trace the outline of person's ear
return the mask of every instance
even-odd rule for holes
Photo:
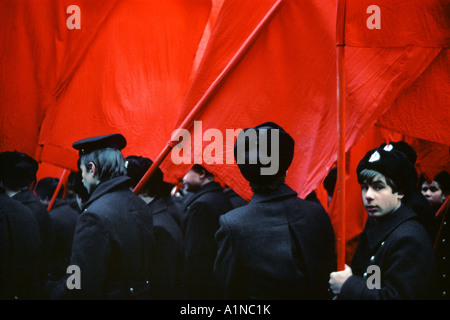
[[[89,170],[92,172],[93,176],[97,176],[96,175],[98,171],[96,166],[95,163],[91,162],[89,162]]]
[[[206,177],[206,172],[203,168],[201,171],[201,173],[199,173],[199,177],[201,181],[202,180],[203,181]]]

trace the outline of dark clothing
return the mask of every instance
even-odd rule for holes
[[[38,276],[39,271],[37,267],[40,263],[41,246],[40,241],[39,227],[30,209],[17,201],[12,199],[4,193],[0,193],[0,300],[19,299],[36,299],[41,297],[39,295],[41,287]]]
[[[369,218],[362,234],[351,265],[353,275],[346,280],[341,289],[340,299],[375,299],[379,300],[398,299],[426,299],[431,298],[433,281],[435,274],[435,267],[433,251],[431,242],[423,226],[418,222],[416,213],[407,206],[402,206],[393,213],[377,219]],[[367,277],[372,274],[368,268],[373,265],[379,268],[380,288],[370,289],[366,283],[373,281]]]
[[[220,228],[216,234],[216,239],[219,248],[215,264],[215,273],[222,286],[225,299],[325,299],[330,298],[328,291],[329,273],[336,268],[334,233],[329,217],[322,207],[316,203],[298,198],[296,192],[284,184],[269,194],[254,194],[249,204],[229,212],[220,218]]]
[[[99,183],[83,207],[83,211],[78,220],[73,241],[70,265],[79,266],[81,275],[81,289],[68,289],[66,283],[68,276],[60,280],[57,284],[49,283],[49,288],[52,292],[51,298],[62,299],[72,298],[85,299],[137,299],[149,297],[149,283],[148,278],[151,271],[151,264],[153,257],[154,241],[152,217],[149,209],[145,202],[129,189],[129,177],[123,176]]]
[[[450,230],[449,223],[449,213],[445,214],[446,210],[449,211],[450,209],[448,208],[445,210],[436,217],[439,228],[442,224],[442,228],[438,237],[435,249],[436,266],[437,272],[436,277],[436,281],[435,290],[436,288],[435,298],[441,300],[449,300],[450,298],[450,242],[449,244],[450,239],[449,234]]]
[[[50,212],[49,211],[51,229],[50,244],[50,266],[49,279],[56,280],[66,275],[66,271],[70,261],[73,238],[77,221],[80,213],[72,208],[68,202],[62,199],[57,198]]]
[[[183,242],[181,229],[175,219],[178,216],[177,209],[170,196],[163,198],[157,198],[148,204],[151,210],[153,218],[153,223],[155,239],[155,250],[154,267],[152,275],[152,298],[157,299],[179,299],[183,298],[181,290],[181,280],[184,261]]]
[[[409,195],[404,204],[412,209],[416,212],[418,216],[418,220],[424,227],[428,234],[430,238],[431,242],[433,242],[436,236],[437,232],[438,226],[436,222],[433,210],[431,206],[419,189],[415,188],[413,192]]]
[[[185,265],[183,281],[187,299],[221,299],[220,291],[214,275],[213,267],[215,258],[217,253],[217,246],[214,240],[214,236],[219,227],[219,217],[232,209],[232,205],[225,196],[219,183],[212,181],[202,186],[186,203],[186,210],[184,228],[185,260]]]
[[[45,283],[48,278],[49,268],[49,258],[50,234],[51,230],[49,214],[46,207],[42,204],[37,196],[31,191],[23,191],[14,195],[12,198],[20,202],[29,208],[32,212],[39,226],[40,237],[41,247],[41,263],[39,271],[42,291],[41,295],[45,294],[43,292]],[[43,299],[46,296],[42,296]]]
[[[227,197],[231,203],[233,208],[234,209],[248,204],[248,201],[247,201],[240,196],[233,190],[229,188],[228,188],[224,190],[224,193]]]

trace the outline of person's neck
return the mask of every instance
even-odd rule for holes
[[[10,197],[12,197],[20,192],[21,191],[16,191],[8,189],[6,189],[5,193]]]

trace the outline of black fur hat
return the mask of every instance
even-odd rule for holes
[[[268,184],[285,174],[293,159],[295,143],[293,139],[282,127],[275,123],[271,122],[265,122],[253,128],[247,128],[241,131],[234,146],[234,157],[243,177],[250,182],[258,184]],[[267,161],[276,158],[278,160],[278,165],[275,172],[272,172],[271,167],[276,165]],[[267,147],[265,154],[269,159],[263,159],[261,151],[263,147]],[[275,145],[272,145],[272,138],[275,138]]]
[[[414,166],[405,154],[404,152],[393,149],[387,151],[382,148],[375,148],[366,153],[366,154],[357,166],[357,176],[364,169],[368,169],[376,171],[391,179],[405,195],[409,195],[416,185],[417,181],[417,172]]]
[[[396,142],[391,142],[388,144],[384,143],[380,145],[380,148],[385,149],[383,150],[389,151],[393,149],[398,151],[402,151],[413,164],[415,164],[417,160],[417,155],[416,151],[412,148],[413,147],[404,141],[398,141]]]
[[[140,156],[131,155],[125,158],[125,166],[127,170],[127,176],[131,178],[133,186],[136,186],[154,162],[148,158]],[[146,184],[157,184],[163,182],[163,173],[160,168],[156,168],[156,170],[150,178]]]

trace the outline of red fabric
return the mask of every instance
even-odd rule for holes
[[[449,33],[448,1],[377,1],[381,11],[381,29],[368,30],[366,9],[373,2],[356,0],[339,2],[344,10],[337,21],[337,3],[333,1],[261,0],[256,7],[253,0],[200,0],[193,2],[184,0],[136,1],[105,0],[101,1],[80,0],[76,2],[81,11],[81,29],[68,30],[65,22],[72,15],[65,10],[74,2],[64,0],[22,1],[0,1],[0,18],[2,22],[0,68],[0,151],[16,149],[34,156],[40,161],[76,170],[77,153],[71,147],[73,142],[89,136],[120,132],[129,140],[123,155],[137,154],[155,159],[188,114],[200,103],[204,110],[193,119],[202,121],[202,135],[208,128],[218,128],[225,135],[225,130],[250,127],[266,121],[276,121],[296,139],[295,156],[286,181],[303,197],[318,187],[336,160],[337,151],[336,44],[336,30],[342,30],[345,46],[346,112],[346,152],[352,151],[350,167],[357,161],[353,147],[376,125],[410,138],[418,148],[429,150],[429,156],[423,155],[420,170],[437,170],[432,160],[438,154],[445,159],[443,150],[450,145],[449,126]],[[221,180],[247,199],[251,197],[251,191],[234,164],[203,164]],[[175,165],[169,156],[161,165],[168,181],[175,182],[189,169],[189,165]],[[349,238],[360,230],[357,224],[348,223]],[[346,193],[356,198],[353,183]],[[360,156],[369,145],[363,145]],[[201,148],[210,146],[206,140]]]
[[[379,1],[365,0],[341,0],[345,5],[345,45],[357,47],[382,47],[387,48],[411,46],[443,48],[449,46],[450,40],[449,30],[450,26],[449,21],[450,4],[448,0],[410,0],[406,1],[398,0],[383,0]],[[378,9],[372,9],[373,4],[379,8],[379,28],[367,27],[369,20],[369,25],[375,24],[372,18]]]

